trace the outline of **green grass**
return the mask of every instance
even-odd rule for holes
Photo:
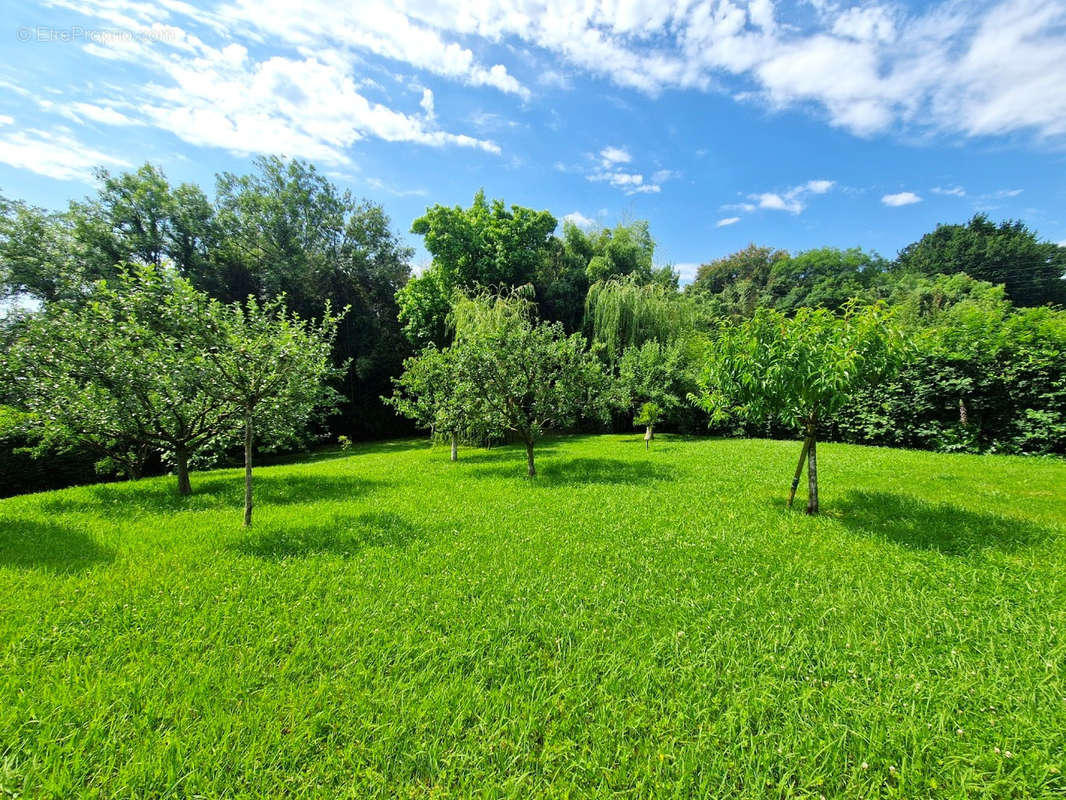
[[[782,509],[799,443],[658,438],[647,454],[640,436],[553,438],[539,448],[539,478],[526,480],[522,449],[461,450],[458,465],[418,440],[368,446],[301,464],[258,469],[256,521],[251,532],[240,529],[242,486],[238,471],[195,474],[193,498],[178,499],[171,479],[78,488],[0,501],[0,793],[29,796],[616,797],[1046,797],[1066,795],[1066,463],[1013,458],[957,456],[820,444],[823,516]]]

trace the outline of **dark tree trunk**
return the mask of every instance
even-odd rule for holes
[[[532,441],[527,441],[526,444],[527,453],[528,475],[530,477],[535,477],[536,474],[534,458],[534,445]]]
[[[807,459],[808,452],[812,442],[813,436],[809,433],[804,442],[791,486],[787,505],[790,509],[793,504],[795,496],[803,470],[805,460]]]
[[[817,514],[819,510],[819,505],[817,475],[816,439],[812,433],[810,440],[810,444],[807,455],[808,457],[808,499],[807,514]]]
[[[457,433],[453,432],[451,435],[451,451],[450,458],[452,462],[457,462],[458,441]]]
[[[187,449],[183,447],[179,447],[175,449],[175,457],[179,495],[184,496],[189,496],[192,492],[188,465],[189,455]]]
[[[251,525],[253,505],[252,465],[253,453],[254,424],[252,415],[248,412],[245,419],[244,453],[245,475],[245,493],[244,523],[245,528]]]

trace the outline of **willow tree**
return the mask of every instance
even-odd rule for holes
[[[658,283],[641,283],[633,275],[622,278],[596,282],[590,288],[586,298],[586,318],[593,341],[603,343],[609,360],[614,363],[627,347],[638,346],[649,340],[664,342],[670,341],[692,325],[694,320],[693,307],[689,299],[681,295],[671,287]]]
[[[724,327],[709,343],[703,368],[697,378],[699,392],[692,398],[718,422],[733,417],[759,423],[774,419],[796,429],[803,435],[803,444],[787,502],[791,508],[806,460],[808,475],[808,514],[818,513],[817,441],[819,433],[861,388],[891,372],[904,348],[903,338],[889,313],[880,306],[847,305],[840,316],[824,309],[801,308],[792,318],[770,309],[759,309],[753,317],[735,326]]]

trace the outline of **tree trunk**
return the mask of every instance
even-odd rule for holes
[[[812,435],[808,434],[804,441],[800,456],[791,486],[787,505],[788,509],[792,507],[805,462],[813,437]]]
[[[251,525],[253,502],[252,466],[254,425],[251,413],[247,413],[245,419],[244,453],[245,473],[245,493],[244,526],[247,527]]]
[[[452,462],[456,462],[457,458],[458,438],[457,433],[453,432],[451,435],[451,452],[450,459]]]
[[[179,495],[183,496],[187,496],[192,493],[189,475],[188,462],[188,451],[183,447],[177,447],[174,452],[177,473],[178,489]]]
[[[650,442],[654,437],[653,429],[653,425],[648,425],[646,428],[646,432],[644,438],[646,448],[648,450]]]
[[[819,508],[817,474],[816,441],[813,432],[810,437],[810,445],[808,451],[808,499],[807,514],[818,514]]]
[[[968,410],[965,403],[963,398],[961,396],[959,399],[959,419],[960,423],[964,425],[968,424]]]
[[[526,444],[527,453],[528,475],[530,477],[535,477],[536,474],[534,458],[534,445],[532,441],[527,441]]]

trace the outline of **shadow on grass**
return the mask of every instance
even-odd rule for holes
[[[260,530],[256,530],[233,545],[234,549],[246,555],[278,560],[286,558],[324,554],[351,556],[368,547],[403,547],[412,542],[424,538],[424,532],[398,514],[369,512],[354,516],[335,515],[329,521],[305,526],[285,526],[269,524]]]
[[[1053,536],[1053,532],[1027,522],[1000,515],[970,511],[950,504],[931,503],[912,496],[878,492],[851,492],[837,508],[831,510],[844,526],[862,533],[882,537],[913,549],[935,550],[948,555],[965,555],[987,549],[995,549],[1007,552],[1032,546]]]
[[[150,512],[173,512],[242,507],[244,495],[243,475],[219,476],[199,476],[191,475],[193,494],[187,497],[180,496],[176,489],[176,479],[131,482],[93,486],[84,491],[90,496],[83,498],[54,498],[42,502],[42,508],[51,513],[86,512],[98,513],[105,508],[121,513],[123,509],[135,508]],[[340,501],[359,498],[385,483],[356,477],[346,478],[306,475],[283,475],[257,474],[252,478],[256,505],[283,505],[327,500]]]
[[[552,486],[594,484],[640,484],[669,479],[672,473],[663,466],[640,460],[628,460],[605,458],[571,458],[563,460],[555,460],[537,464],[537,476],[531,483],[540,486]],[[477,477],[508,478],[526,477],[526,462],[524,451],[520,457],[511,457],[492,467],[480,467],[472,471]]]
[[[458,463],[485,464],[498,464],[512,462],[516,464],[520,462],[524,473],[526,462],[525,449],[508,446],[500,446],[489,449],[479,448],[466,448],[460,447],[458,454]],[[536,448],[535,454],[536,458],[556,452],[556,448],[552,447]],[[441,450],[447,459],[448,455],[447,445],[442,445]]]
[[[72,526],[26,519],[0,519],[0,566],[44,570],[57,574],[71,573],[83,570],[100,563],[108,563],[114,560],[114,552],[96,542],[92,537]]]

